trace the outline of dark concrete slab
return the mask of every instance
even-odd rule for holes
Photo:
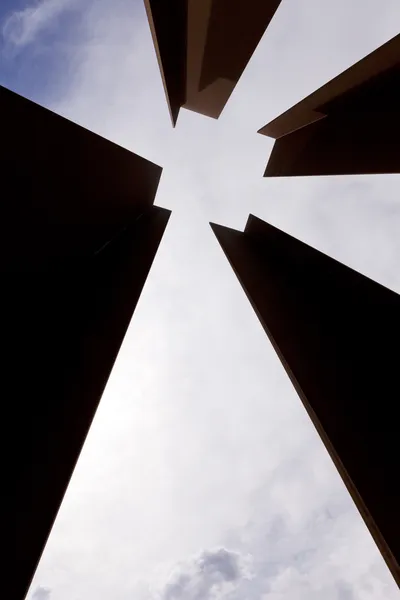
[[[282,0],[249,0],[245,3],[241,0],[174,0],[168,3],[161,0],[144,0],[173,123],[175,125],[179,109],[183,107],[207,116],[218,118]]]
[[[400,497],[398,466],[400,456],[398,426],[400,310],[400,296],[255,217],[250,216],[244,233],[217,225],[212,225],[214,232],[303,403],[398,584],[400,584],[400,526],[398,516]]]
[[[400,173],[400,34],[262,128],[259,132],[276,139],[264,176],[281,176]]]
[[[0,272],[2,284],[0,307],[2,366],[3,481],[5,502],[1,520],[2,541],[5,546],[3,593],[9,599],[22,600],[26,593],[50,531],[113,365],[146,279],[170,215],[168,210],[152,206],[161,172],[159,167],[0,87],[2,189],[0,229],[1,251]]]

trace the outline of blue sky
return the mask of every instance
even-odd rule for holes
[[[30,600],[297,600],[396,600],[400,595],[278,360],[207,224],[210,220],[242,229],[250,211],[400,293],[398,176],[332,177],[268,180],[261,177],[273,142],[255,132],[264,124],[400,31],[399,0],[307,0],[284,0],[218,122],[181,110],[176,130],[172,130],[152,43],[141,0],[40,0],[36,3],[2,4],[0,82],[164,167],[156,203],[174,211],[28,596]]]
[[[50,23],[43,20],[42,26],[33,22],[33,11],[37,8],[40,16],[40,4],[29,4],[21,0],[14,2],[7,0],[1,4],[0,17],[3,27],[3,34],[0,44],[1,51],[0,62],[0,79],[2,84],[25,96],[44,104],[48,103],[53,95],[61,92],[60,87],[63,83],[63,77],[59,75],[69,68],[71,61],[71,48],[79,33],[79,10],[64,10],[62,15],[54,16]],[[30,29],[34,37],[30,38]]]

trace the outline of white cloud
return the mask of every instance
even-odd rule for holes
[[[217,600],[225,598],[230,595],[240,582],[244,579],[250,579],[245,566],[245,560],[238,554],[223,548],[211,551],[204,551],[190,561],[178,566],[171,575],[160,595],[160,600],[190,600],[213,599]]]
[[[2,29],[3,40],[10,46],[16,49],[21,49],[35,42],[42,33],[54,25],[64,12],[72,8],[76,5],[76,0],[38,0],[37,2],[20,10],[15,11],[8,15],[3,24]]]

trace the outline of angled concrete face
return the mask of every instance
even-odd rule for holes
[[[160,70],[172,122],[175,127],[180,108],[185,103],[186,93],[186,59],[187,37],[187,8],[188,0],[172,0],[167,2],[163,0],[144,0],[147,15]]]
[[[49,534],[83,444],[169,218],[169,211],[152,206],[161,172],[159,167],[0,87],[2,134],[0,150],[3,192],[1,203],[1,255],[0,270],[3,284],[1,300],[1,339],[3,363],[3,437],[7,450],[3,464],[6,510],[2,511],[1,529],[7,552],[4,571],[11,574],[4,584],[6,598],[23,600]]]
[[[399,147],[400,121],[400,35],[398,35],[262,128],[259,132],[276,139],[264,176],[287,176],[353,174],[400,173],[400,151]]]
[[[241,0],[174,0],[168,3],[161,0],[145,0],[147,13],[173,123],[175,125],[179,109],[183,107],[214,118],[218,118],[277,9],[281,0],[249,0],[245,3]]]
[[[400,525],[398,517],[400,494],[398,470],[399,456],[397,406],[399,379],[400,299],[398,295],[255,217],[250,216],[245,231],[241,232],[213,224],[214,232],[303,403],[396,581],[400,585]]]

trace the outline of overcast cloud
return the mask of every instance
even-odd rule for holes
[[[399,0],[284,0],[218,122],[181,110],[176,130],[172,130],[152,43],[141,0],[80,0],[79,26],[62,39],[62,70],[51,70],[48,83],[34,93],[22,87],[22,75],[33,55],[40,62],[52,51],[44,32],[67,23],[70,5],[56,0],[44,0],[4,12],[2,29],[4,46],[17,45],[21,54],[15,69],[14,88],[37,97],[52,109],[165,167],[156,203],[174,211],[28,597],[37,600],[299,600],[398,600],[399,592],[207,224],[210,220],[242,229],[250,211],[400,293],[398,176],[331,177],[269,180],[262,177],[273,141],[256,134],[258,128],[400,31]],[[35,10],[47,13],[38,22]],[[23,14],[23,28],[14,27]],[[41,46],[39,59],[33,49]]]

